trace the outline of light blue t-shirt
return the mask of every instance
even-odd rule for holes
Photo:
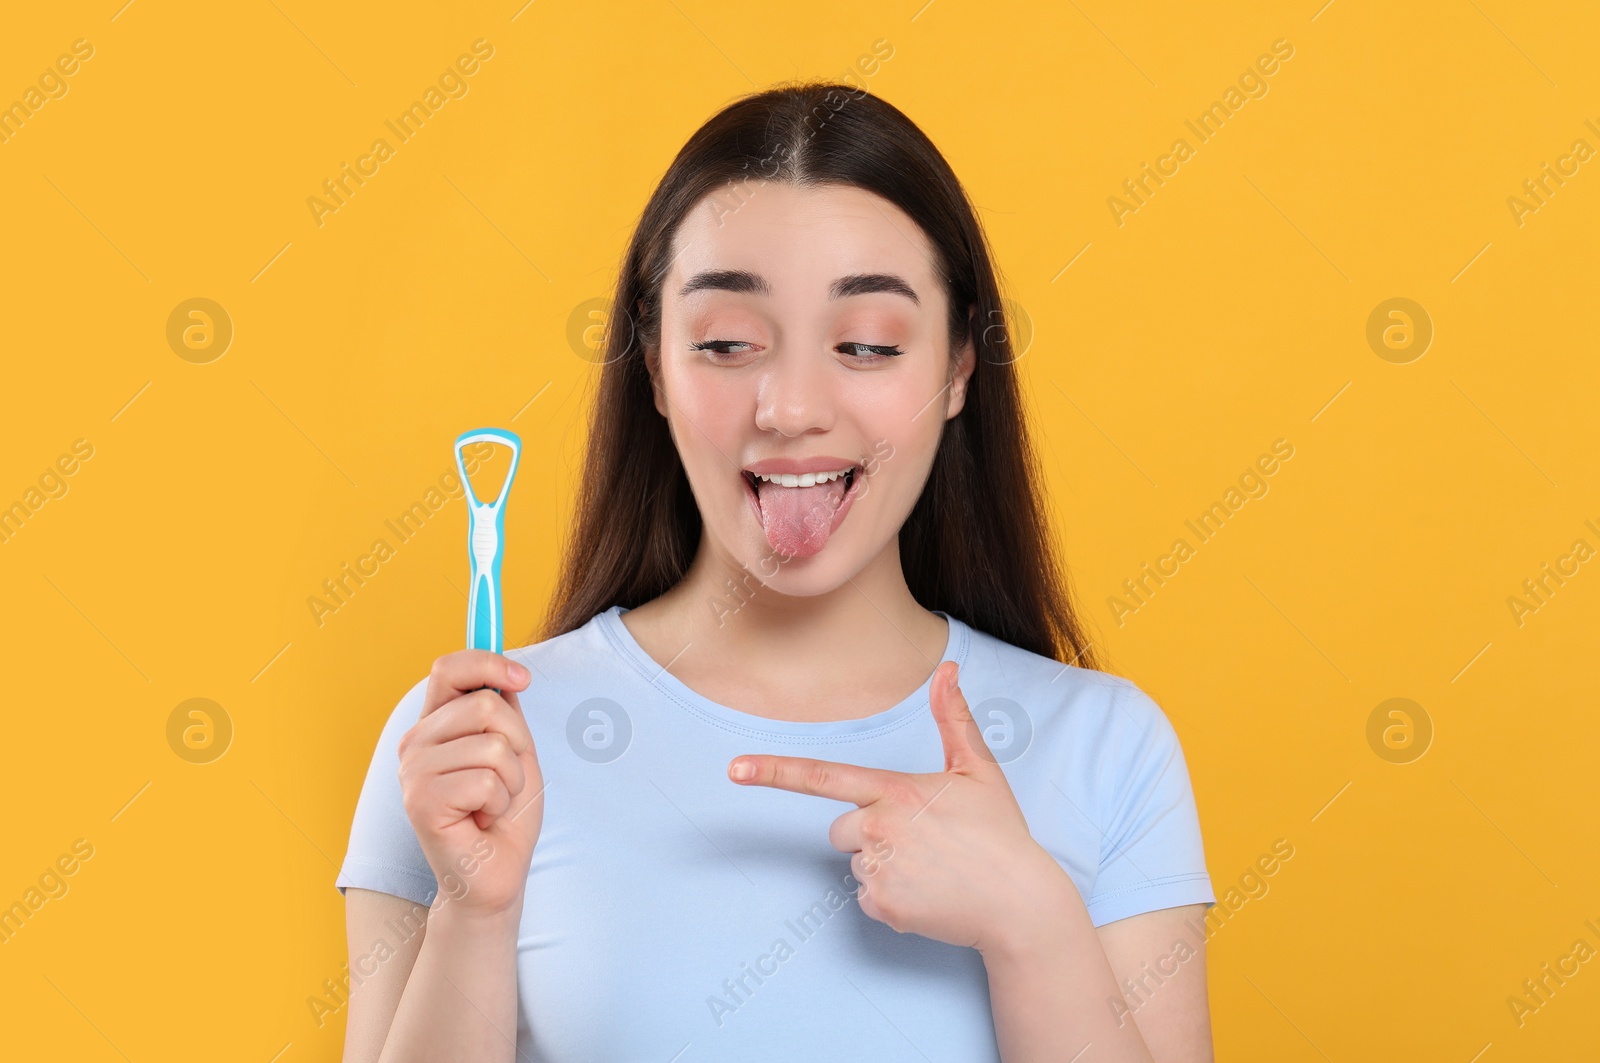
[[[660,667],[630,635],[615,605],[572,632],[506,654],[530,668],[533,682],[520,695],[546,784],[543,826],[532,857],[518,942],[518,1059],[532,1063],[870,1059],[880,1063],[975,1063],[999,1060],[982,957],[976,950],[894,930],[860,911],[849,857],[828,843],[829,826],[851,803],[729,781],[726,765],[740,753],[806,756],[908,772],[942,771],[943,747],[930,711],[928,680],[898,705],[869,717],[835,722],[776,721],[713,703]],[[1214,900],[1188,771],[1176,734],[1162,710],[1129,680],[1033,655],[936,610],[950,625],[944,659],[958,661],[961,689],[1036,838],[1075,882],[1095,925],[1158,909]],[[402,805],[396,743],[420,716],[425,680],[405,694],[382,731],[355,812],[347,856],[336,882],[431,904],[438,886]]]

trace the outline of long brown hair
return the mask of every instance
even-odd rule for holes
[[[681,149],[649,199],[625,253],[604,338],[604,359],[572,526],[540,640],[574,630],[614,604],[631,608],[662,595],[685,575],[700,540],[702,521],[666,421],[655,407],[650,373],[659,357],[661,293],[676,230],[690,209],[712,192],[734,203],[744,182],[765,179],[805,186],[830,183],[859,187],[892,202],[921,226],[932,244],[948,299],[951,358],[972,335],[977,358],[961,412],[945,423],[927,483],[898,536],[904,574],[914,599],[1016,646],[1086,668],[1102,667],[1073,605],[1068,577],[1052,548],[1035,459],[1027,434],[1006,312],[981,226],[954,172],[927,136],[901,110],[861,89],[835,82],[801,81],[742,96],[702,125]]]

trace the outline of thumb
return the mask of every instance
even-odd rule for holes
[[[931,682],[930,704],[933,717],[940,731],[945,757],[945,771],[965,773],[975,769],[982,770],[982,765],[997,765],[996,759],[987,746],[959,686],[958,665],[953,661],[941,663]]]

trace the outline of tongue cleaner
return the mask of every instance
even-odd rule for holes
[[[471,572],[467,630],[467,647],[501,654],[504,644],[504,624],[500,584],[501,568],[504,551],[504,505],[517,468],[521,445],[519,437],[509,431],[493,428],[483,428],[462,433],[455,441],[454,453],[470,512],[469,549]],[[477,498],[462,458],[462,447],[475,443],[492,443],[510,447],[510,464],[498,496],[493,503],[483,503]]]

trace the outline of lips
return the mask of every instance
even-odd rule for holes
[[[767,458],[752,463],[744,467],[743,472],[759,475],[818,473],[835,471],[848,468],[859,468],[859,463],[853,459],[835,456],[815,456],[807,458]]]

